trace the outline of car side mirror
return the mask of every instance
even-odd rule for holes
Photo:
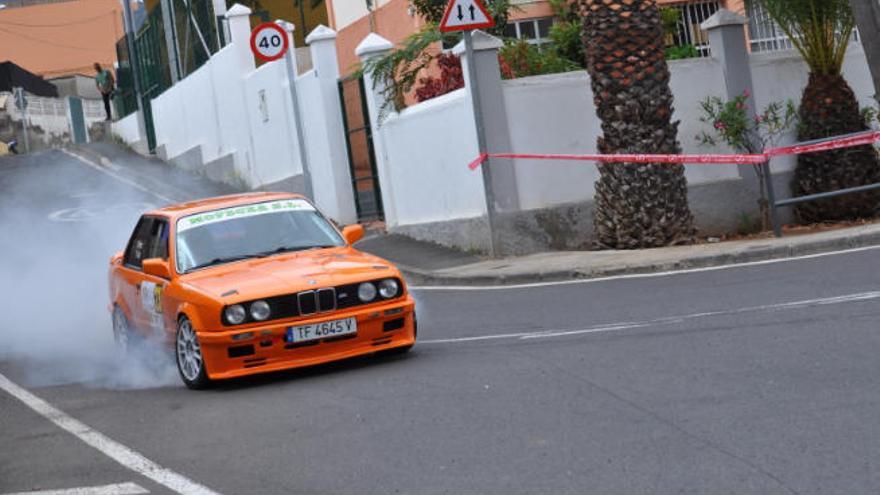
[[[352,245],[364,237],[364,226],[357,224],[344,227],[343,232],[343,236],[348,244]]]
[[[142,263],[143,272],[146,274],[169,280],[171,279],[171,270],[168,261],[158,258],[144,259]]]

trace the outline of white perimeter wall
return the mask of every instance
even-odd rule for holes
[[[303,175],[287,69],[284,59],[266,63],[255,70],[248,46],[232,42],[217,53],[203,66],[153,100],[152,107],[158,153],[168,160],[175,161],[203,172],[212,177],[221,176],[224,182],[236,183],[254,189]],[[326,74],[322,77],[313,69],[295,78],[301,104],[306,150],[317,205],[332,218],[342,223],[355,221],[337,84],[338,74]],[[335,42],[325,37],[319,56],[332,59],[332,68],[336,68],[335,50],[327,50],[326,44]],[[118,133],[126,139],[134,139],[128,131]]]
[[[808,68],[798,53],[792,49],[786,51],[751,54],[750,62],[755,90],[755,98],[758,109],[762,109],[772,102],[784,102],[789,99],[799,106],[802,92],[808,81]],[[850,46],[844,62],[843,74],[858,99],[861,106],[876,108],[877,104],[873,97],[874,91],[872,80],[863,49],[860,43],[854,41]],[[772,166],[774,172],[792,170],[796,164],[796,156],[788,156],[773,159]],[[796,142],[796,133],[793,129],[782,141],[782,145]]]
[[[399,114],[392,114],[379,127],[373,138],[383,140],[379,147],[385,153],[378,160],[387,224],[394,226],[485,216],[486,208],[482,174],[478,171],[470,171],[467,166],[477,155],[478,151],[472,110],[464,90],[461,89],[406,109]]]
[[[468,171],[467,164],[477,156],[472,114],[463,89],[452,93],[408,108],[400,114],[393,114],[375,133],[385,154],[378,159],[389,226],[471,218],[486,213],[481,173]],[[574,72],[502,81],[502,89],[513,150],[490,150],[496,152],[583,154],[596,153],[597,138],[601,133],[587,72]],[[720,63],[711,59],[670,61],[671,87],[674,95],[675,119],[680,121],[678,137],[684,153],[733,153],[726,146],[710,147],[700,145],[695,137],[703,130],[712,130],[699,120],[702,114],[699,103],[709,96],[725,97],[724,75]],[[520,207],[526,210],[592,200],[598,171],[594,163],[515,160]],[[807,80],[807,68],[795,51],[755,55],[751,57],[757,107],[762,110],[769,102],[791,99],[797,104]],[[873,87],[861,45],[854,43],[847,56],[844,74],[864,106],[872,104]],[[690,186],[741,179],[737,165],[686,165],[686,175]],[[774,159],[774,171],[790,170],[796,161],[792,158]],[[780,143],[786,144],[796,139],[793,129]]]

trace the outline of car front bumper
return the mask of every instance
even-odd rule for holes
[[[308,319],[299,319],[295,321],[273,322],[244,329],[217,331],[197,331],[198,337],[208,376],[212,379],[226,379],[255,374],[321,364],[390,349],[412,346],[416,339],[415,303],[408,295],[402,300],[322,314]],[[301,343],[285,342],[288,327],[352,318],[357,319],[357,333]]]

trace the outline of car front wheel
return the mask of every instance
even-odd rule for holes
[[[175,350],[177,364],[180,376],[185,385],[191,389],[202,389],[207,387],[211,383],[205,371],[204,361],[197,335],[189,319],[183,316],[178,322]]]

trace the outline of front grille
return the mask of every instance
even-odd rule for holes
[[[310,315],[316,313],[318,309],[318,303],[316,293],[315,291],[307,291],[297,294],[299,313],[300,316]]]
[[[297,294],[298,307],[300,316],[310,315],[316,313],[322,313],[336,310],[336,290],[333,288],[325,288],[314,291],[306,291]]]
[[[384,301],[381,297],[369,303],[362,303],[357,295],[359,283],[307,291],[298,293],[276,296],[264,299],[270,305],[271,315],[268,321],[286,318],[290,318],[334,311]],[[250,316],[250,306],[254,301],[239,303],[244,306],[247,315],[246,320],[241,324],[256,323]],[[221,320],[224,326],[234,326],[225,318],[225,307],[221,315]],[[391,300],[396,299],[402,296],[403,290]],[[402,281],[398,279],[398,283],[402,286]],[[379,283],[376,279],[373,283]]]
[[[327,312],[336,310],[336,290],[333,288],[325,288],[317,291],[318,307],[319,312]]]

